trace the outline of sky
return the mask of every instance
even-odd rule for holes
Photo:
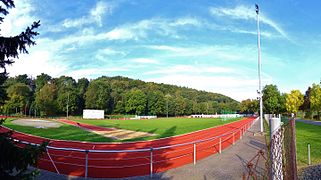
[[[220,1],[206,0],[191,1],[175,0],[166,1],[162,0],[75,0],[71,1],[59,0],[15,0],[16,8],[10,10],[9,14],[1,25],[1,36],[14,36],[21,32],[34,21],[41,20],[41,25],[37,32],[41,34],[35,38],[37,45],[29,48],[29,54],[20,55],[14,64],[8,67],[9,76],[24,74],[34,77],[44,72],[54,77],[65,75],[78,79],[84,77],[92,79],[102,76],[123,76],[150,82],[171,84],[224,94],[239,101],[249,98],[256,98],[258,86],[258,68],[257,29],[255,8],[254,4],[258,3],[260,7],[260,17],[262,64],[262,85],[271,84],[277,85],[280,91],[287,93],[294,89],[298,89],[303,93],[314,83],[319,83],[321,76],[321,63],[320,59],[321,47],[321,29],[319,9],[321,2],[317,1],[308,2],[296,0],[243,1],[237,0],[224,0]]]

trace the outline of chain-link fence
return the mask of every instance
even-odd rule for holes
[[[291,119],[289,120],[285,120],[281,126],[273,132],[271,134],[270,142],[268,146],[269,151],[268,166],[270,174],[269,177],[273,180],[297,180],[296,152],[295,129],[295,119]]]

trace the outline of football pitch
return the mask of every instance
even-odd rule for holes
[[[99,135],[68,124],[63,124],[59,127],[55,128],[50,128],[46,129],[19,125],[12,123],[15,118],[9,118],[4,124],[5,126],[17,131],[25,133],[43,137],[52,139],[65,140],[83,141],[94,142],[117,142],[136,141],[140,141],[156,139],[168,137],[187,133],[217,126],[233,122],[243,118],[224,119],[218,118],[161,118],[146,120],[87,120],[72,118],[72,120],[80,123],[84,123],[104,127],[122,129],[130,130],[134,131],[147,132],[156,135],[154,136],[144,137],[131,139],[121,140],[116,140]]]

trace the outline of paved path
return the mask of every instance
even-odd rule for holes
[[[246,165],[257,153],[260,149],[265,148],[265,140],[264,136],[258,135],[254,136],[252,132],[258,132],[259,128],[259,121],[256,121],[255,125],[244,135],[242,139],[235,143],[235,145],[223,151],[222,154],[215,154],[199,161],[198,161],[196,165],[190,164],[161,173],[155,174],[153,179],[159,179],[172,180],[181,179],[186,180],[193,179],[197,180],[200,179],[204,180],[211,179],[225,180],[230,179],[242,179],[242,174],[247,171]],[[41,171],[41,173],[37,179],[38,180],[48,179],[49,180],[56,180],[75,179],[84,180],[84,178],[73,177],[71,176],[59,175],[46,171]],[[148,175],[140,177],[126,178],[127,180],[150,179]],[[258,169],[260,172],[264,166],[264,162],[260,161]]]
[[[297,122],[302,122],[307,124],[311,124],[321,126],[321,121],[316,121],[308,120],[300,119],[296,119]]]

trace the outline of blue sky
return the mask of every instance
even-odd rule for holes
[[[205,0],[191,1],[173,0],[169,1],[157,0],[119,0],[115,1],[75,0],[71,1],[59,0],[16,0],[16,8],[11,10],[1,27],[1,34],[6,36],[18,34],[35,20],[41,20],[40,35],[36,38],[37,46],[31,47],[28,55],[21,55],[19,60],[7,69],[10,75],[27,74],[34,77],[43,72],[55,77],[62,75],[72,76],[76,79],[83,77],[91,79],[104,75],[109,76],[126,76],[131,78],[154,82],[172,84],[225,94],[239,101],[248,98],[256,98],[258,86],[257,63],[257,47],[255,3],[260,5],[263,84],[276,84],[282,92],[288,92],[293,89],[299,89],[303,93],[313,83],[319,83],[321,76],[319,55],[321,51],[321,29],[319,8],[321,4],[317,1],[309,2],[295,0],[247,1],[233,0],[219,1]]]

